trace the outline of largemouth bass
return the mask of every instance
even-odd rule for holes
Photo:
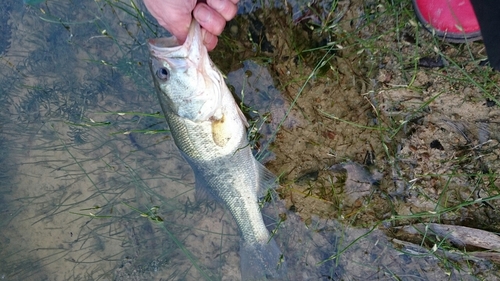
[[[241,272],[243,280],[261,280],[283,278],[286,271],[282,253],[265,226],[259,206],[259,198],[275,185],[275,177],[253,157],[247,138],[246,127],[247,121],[226,85],[222,74],[212,62],[203,43],[199,24],[193,20],[185,44],[179,44],[175,37],[152,39],[148,43],[151,56],[150,66],[160,103],[175,142],[195,173],[197,189],[205,189],[227,207],[237,223],[242,237],[240,247]]]

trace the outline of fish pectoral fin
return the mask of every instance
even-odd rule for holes
[[[243,123],[246,127],[249,127],[249,123],[248,123],[247,119],[244,114],[241,110],[239,106],[236,105],[237,110],[238,114],[241,119]]]
[[[216,120],[212,120],[212,137],[215,144],[221,147],[224,147],[229,141],[231,139],[232,133],[231,131],[225,123],[225,116],[223,115],[220,119]]]

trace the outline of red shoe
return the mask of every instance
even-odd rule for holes
[[[425,28],[440,38],[453,43],[462,43],[468,41],[473,41],[481,39],[480,28],[470,0],[413,0],[413,4],[417,17]]]

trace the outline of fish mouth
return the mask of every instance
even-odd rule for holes
[[[183,90],[190,90],[182,94],[185,98],[185,102],[183,106],[179,106],[180,100],[169,100],[169,107],[182,117],[195,121],[205,121],[214,116],[217,120],[222,117],[217,109],[221,106],[222,92],[221,88],[225,85],[222,75],[210,60],[207,49],[202,40],[201,28],[198,22],[193,19],[190,26],[186,40],[182,45],[176,37],[157,38],[148,40],[148,46],[150,53],[150,67],[154,76],[158,69],[167,68],[170,76],[175,75],[177,80],[182,80],[185,87]],[[181,109],[194,104],[198,107],[197,115],[180,114]],[[161,88],[157,79],[154,79],[157,88]],[[166,79],[163,84],[170,83]]]
[[[201,28],[198,22],[193,19],[190,26],[186,40],[183,44],[180,44],[178,39],[174,36],[161,38],[148,39],[148,47],[152,56],[160,59],[179,58],[196,58],[200,59],[203,53],[207,53],[206,49],[204,46],[202,41]],[[202,51],[204,47],[206,51]]]

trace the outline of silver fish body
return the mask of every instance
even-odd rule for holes
[[[160,102],[175,143],[195,173],[198,188],[204,188],[227,207],[237,222],[242,238],[240,249],[242,280],[264,280],[284,277],[286,269],[281,252],[264,224],[258,202],[259,198],[275,185],[275,177],[255,159],[248,144],[246,129],[247,122],[226,85],[220,71],[214,66],[202,41],[199,24],[193,20],[188,36],[184,44],[180,45],[174,37],[153,39],[149,40],[149,46],[151,57],[151,70]]]

